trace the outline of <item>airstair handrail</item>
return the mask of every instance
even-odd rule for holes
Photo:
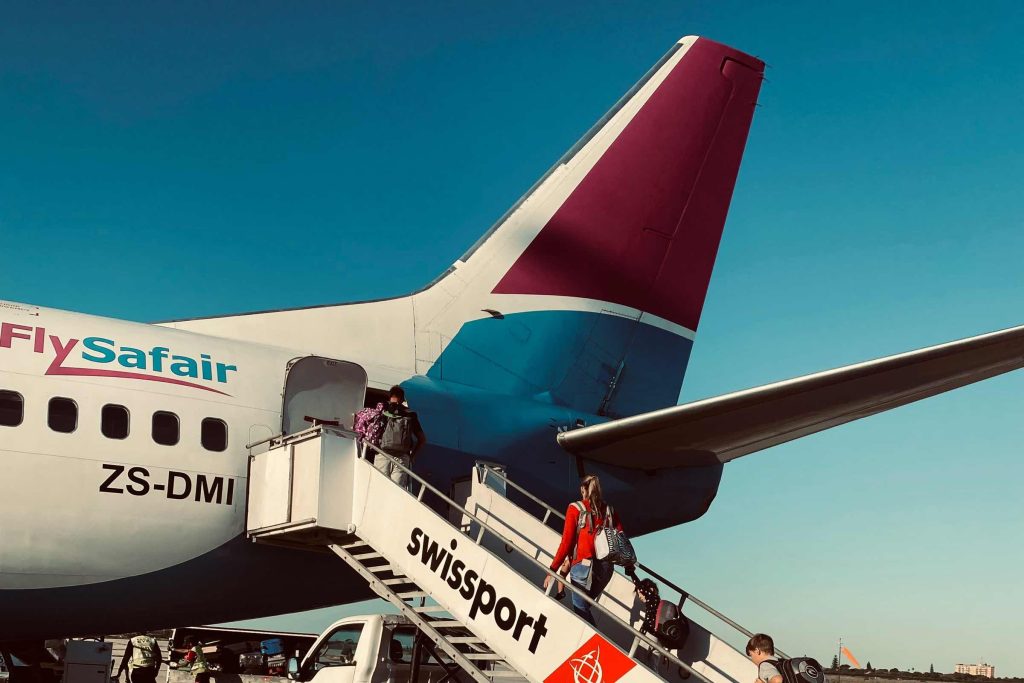
[[[414,496],[422,502],[425,489],[429,490],[445,503],[481,526],[475,541],[479,546],[484,536],[484,531],[489,532],[497,540],[529,562],[541,569],[549,576],[580,597],[609,619],[633,634],[633,642],[628,655],[634,659],[637,648],[641,641],[660,655],[695,676],[704,683],[713,683],[712,681],[663,647],[655,640],[637,629],[588,596],[537,559],[528,554],[473,513],[467,510],[415,473],[396,458],[367,441],[356,439],[367,449],[386,457],[397,467],[420,485],[419,493]],[[318,426],[311,429],[338,431],[348,438],[352,438],[353,432]],[[550,595],[552,583],[544,591],[545,595]],[[398,482],[392,482],[398,487]],[[414,495],[410,490],[408,495]]]
[[[748,638],[752,637],[754,633],[744,627],[650,568],[638,562],[636,566],[647,574],[664,584],[724,623],[730,626]],[[549,519],[554,516],[564,521],[566,516],[534,494],[512,480],[500,470],[487,463],[477,463],[477,467],[499,478],[503,483],[542,507],[546,511],[541,521],[546,525]],[[784,658],[789,656],[777,648],[775,653]]]

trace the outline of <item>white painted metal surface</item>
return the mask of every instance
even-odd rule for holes
[[[529,555],[549,565],[560,540],[560,534],[545,524],[536,516],[519,507],[475,476],[472,480],[472,490],[466,506],[468,510],[499,530],[502,534]],[[757,678],[756,668],[747,657],[691,619],[689,637],[678,655],[700,673],[716,683],[749,683]],[[621,619],[638,629],[642,624],[640,609],[631,579],[617,571],[598,602]],[[597,615],[602,632],[612,637],[622,647],[628,647],[632,634],[609,620]],[[522,562],[516,562],[514,555],[505,560],[513,563],[521,573],[535,581],[543,580],[541,573]],[[497,542],[487,541],[494,552],[503,550]],[[668,677],[672,672],[666,667],[661,672]]]
[[[289,365],[284,394],[284,410],[282,432],[288,434],[301,431],[313,425],[307,418],[323,421],[333,421],[351,429],[355,412],[362,408],[367,381],[366,371],[360,366],[350,362],[315,356],[306,356]]]
[[[336,622],[326,629],[304,657],[300,668],[302,681],[314,683],[403,683],[409,680],[409,672],[411,661],[408,646],[413,630],[409,622],[399,615],[385,615],[376,614],[349,617]],[[361,625],[362,629],[351,664],[316,669],[317,657],[331,637],[341,629]],[[442,668],[431,662],[427,662],[420,668],[420,683],[431,683],[440,679],[444,673]],[[404,647],[402,659],[395,661],[391,656],[390,648],[392,639],[400,639]],[[455,679],[457,683],[471,683],[469,677],[459,674]]]
[[[649,646],[629,627],[638,623],[641,606],[625,576],[614,580],[599,604],[611,611],[593,627],[539,588],[545,571],[529,561],[528,556],[548,563],[559,536],[489,488],[476,483],[472,488],[468,507],[456,525],[400,486],[358,456],[355,447],[335,447],[331,442],[354,443],[350,433],[325,429],[304,443],[326,442],[319,450],[320,458],[351,462],[349,488],[342,488],[343,478],[322,481],[334,499],[351,504],[350,515],[335,510],[327,528],[316,524],[315,530],[339,529],[348,521],[349,536],[336,535],[325,541],[306,535],[306,542],[341,545],[346,537],[374,550],[369,556],[384,560],[399,582],[412,584],[479,639],[503,661],[534,683],[574,682],[580,666],[596,665],[607,673],[607,683],[683,680],[679,659],[673,665],[665,652]],[[694,665],[693,671],[710,683],[748,683],[757,674],[738,652],[698,629],[693,652],[684,653]],[[257,540],[300,541],[294,530],[249,528]],[[262,485],[253,473],[253,503],[268,492],[282,495],[280,487]],[[275,448],[264,457],[289,459],[287,448]],[[303,493],[319,499],[321,493]],[[298,530],[308,534],[310,526]]]
[[[354,490],[354,468],[356,461],[357,442],[351,438],[319,438],[319,432],[313,430],[290,436],[282,444],[251,457],[250,503],[246,529],[251,533],[285,533],[299,527],[348,532],[352,530],[354,511],[350,492]]]
[[[37,307],[5,308],[3,319],[16,334],[1,351],[0,387],[24,397],[24,422],[16,428],[0,427],[4,476],[0,481],[0,518],[4,523],[3,546],[0,556],[0,589],[35,589],[91,584],[158,571],[203,555],[244,533],[247,439],[251,429],[271,425],[278,434],[281,421],[281,388],[287,363],[299,354],[294,351],[186,333],[171,329]],[[138,349],[151,367],[155,353],[200,360],[204,355],[237,369],[224,372],[224,381],[172,374],[170,358],[162,358],[162,373],[145,370],[155,378],[188,381],[199,388],[161,381],[129,380],[111,373],[135,372],[115,358],[107,362],[89,361],[82,354],[102,359],[123,354],[125,363],[139,362]],[[47,426],[48,402],[54,397],[69,397],[77,406],[77,426],[72,434],[55,431]],[[123,439],[105,438],[100,429],[103,405],[125,405],[130,411],[129,435]],[[157,410],[176,414],[181,430],[177,445],[158,445],[151,436],[151,417]],[[227,449],[216,453],[201,446],[201,424],[206,417],[225,421],[228,432]],[[132,467],[138,468],[135,483],[127,478]],[[139,539],[156,539],[140,551]],[[85,346],[92,339],[95,351]],[[200,476],[205,487],[200,496]]]
[[[66,652],[64,660],[64,670],[63,683],[109,683],[111,670],[112,646],[109,642],[86,640],[71,640],[66,643]]]

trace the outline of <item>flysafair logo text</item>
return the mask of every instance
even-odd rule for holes
[[[460,596],[471,603],[468,616],[474,620],[479,615],[491,615],[498,627],[505,631],[511,631],[514,639],[519,642],[526,628],[533,628],[528,650],[534,654],[540,641],[547,633],[545,614],[540,614],[535,618],[517,607],[511,598],[504,596],[500,597],[495,587],[480,577],[479,573],[467,567],[463,561],[455,558],[454,552],[457,548],[457,540],[450,540],[450,550],[441,547],[420,528],[414,528],[411,533],[410,542],[406,549],[414,557],[418,556],[423,565],[427,566],[453,589],[458,590]]]
[[[23,346],[38,354],[51,353],[55,356],[46,371],[45,375],[112,377],[153,381],[195,388],[226,395],[224,391],[186,379],[199,379],[218,384],[227,384],[231,372],[237,371],[237,366],[214,361],[209,354],[200,354],[198,359],[183,354],[173,354],[169,347],[155,346],[146,350],[118,344],[115,340],[97,337],[62,339],[56,335],[47,333],[45,328],[2,322],[0,326],[0,348],[10,349],[15,346]],[[89,365],[85,367],[72,366],[79,358]]]

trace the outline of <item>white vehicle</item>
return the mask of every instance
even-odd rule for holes
[[[287,679],[309,682],[315,678],[318,683],[378,683],[409,680],[417,629],[406,617],[396,614],[374,614],[350,617],[337,621],[317,636],[306,638],[304,634],[291,634],[253,631],[247,635],[259,638],[282,636],[294,644],[297,636],[301,635],[301,656],[296,658],[291,648],[286,647],[289,672]],[[203,643],[224,642],[224,634],[245,635],[245,630],[194,627],[180,630],[174,635],[179,643],[186,634],[199,637]],[[265,683],[270,680],[284,681],[286,677],[223,670],[223,656],[221,665],[214,668],[214,679],[226,677],[238,683]],[[425,650],[421,654],[420,681],[424,683],[438,680],[446,670],[444,665],[428,657]],[[186,670],[168,668],[165,679],[166,683],[193,683],[194,677]]]
[[[334,623],[320,635],[317,641],[301,661],[293,658],[289,660],[289,678],[304,683],[397,683],[414,680],[424,683],[435,683],[453,672],[456,680],[467,681],[472,680],[451,664],[451,660],[443,656],[439,659],[434,658],[426,648],[416,647],[417,629],[405,616],[376,614],[350,617]],[[418,654],[419,664],[414,667],[414,654]]]

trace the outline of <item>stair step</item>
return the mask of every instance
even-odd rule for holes
[[[524,678],[521,674],[516,671],[512,670],[503,671],[496,671],[492,670],[490,671],[486,671],[485,675],[491,678]]]
[[[450,620],[452,621],[434,621],[428,622],[429,626],[435,629],[446,628],[454,628],[465,627],[462,623],[458,621]]]
[[[390,564],[384,564],[380,565],[367,566],[365,567],[372,573],[381,573],[387,571],[395,572],[395,567]]]
[[[492,654],[493,650],[485,643],[467,643],[463,645],[463,649],[459,651],[465,654]]]
[[[398,597],[404,600],[429,597],[429,593],[425,591],[410,591],[408,592],[397,593]]]
[[[370,552],[368,553],[353,554],[352,556],[354,559],[362,561],[362,560],[383,558],[383,556],[376,552]]]
[[[418,606],[412,608],[414,612],[421,613],[448,612],[447,609],[440,605],[426,605],[422,606]]]
[[[494,653],[467,653],[463,655],[469,660],[488,661],[500,661],[504,659],[501,655]]]
[[[470,644],[472,645],[484,643],[483,639],[473,636],[453,636],[446,639],[453,644]]]
[[[400,578],[394,578],[382,579],[381,583],[388,586],[399,585],[415,585],[415,583],[410,579],[406,577]]]

